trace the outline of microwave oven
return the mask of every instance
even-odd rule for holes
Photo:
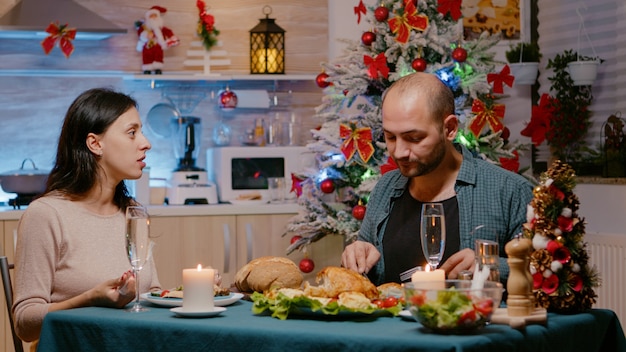
[[[268,178],[275,177],[284,177],[286,185],[286,199],[296,199],[295,193],[291,192],[292,182],[291,174],[315,165],[315,156],[308,148],[301,146],[245,147],[221,147],[209,148],[206,153],[207,161],[206,166],[209,179],[217,185],[218,197],[220,202],[225,203],[244,195],[258,194],[264,199],[269,199]]]

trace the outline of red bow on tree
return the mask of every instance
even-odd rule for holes
[[[415,29],[423,31],[428,27],[428,17],[424,15],[418,14],[417,10],[413,1],[405,1],[405,8],[402,16],[396,16],[388,20],[388,24],[392,33],[397,34],[396,41],[401,43],[405,43],[408,41],[411,29]]]
[[[383,175],[387,172],[391,171],[398,168],[397,164],[395,162],[391,156],[389,156],[386,163],[382,165],[381,164],[380,170]]]
[[[374,58],[364,54],[364,63],[368,68],[368,74],[374,79],[378,79],[378,72],[380,72],[384,78],[388,78],[389,70],[387,65],[387,61],[384,53],[380,53]]]
[[[487,79],[488,83],[493,83],[493,93],[503,94],[503,83],[510,87],[512,87],[514,81],[514,77],[510,73],[510,67],[506,64],[499,73],[491,73],[487,74]]]
[[[478,99],[474,99],[472,106],[472,112],[476,114],[469,127],[470,130],[477,138],[486,124],[489,124],[489,126],[494,132],[498,132],[502,130],[504,126],[501,120],[504,118],[505,110],[505,105],[501,104],[493,104],[488,106]]]
[[[508,158],[500,157],[499,160],[501,167],[507,170],[517,173],[519,170],[520,165],[519,160],[519,155],[517,150],[512,151],[514,155],[512,158]]]
[[[59,25],[58,20],[56,23],[52,23],[46,28],[45,32],[49,33],[49,36],[44,39],[41,44],[46,55],[50,53],[54,47],[58,40],[59,46],[66,58],[69,58],[72,53],[73,53],[74,49],[72,42],[75,38],[77,32],[75,28],[68,28],[68,24],[63,25]]]
[[[361,14],[365,15],[366,13],[366,8],[362,0],[357,4],[359,5],[354,7],[354,12],[358,17],[357,24],[360,24],[361,18]]]
[[[367,127],[357,128],[353,126],[348,126],[344,124],[340,124],[340,138],[344,139],[341,149],[347,161],[351,160],[357,150],[359,155],[364,162],[368,162],[374,152],[374,148],[372,144],[372,137],[371,128]]]
[[[462,0],[438,0],[438,10],[442,15],[446,15],[449,12],[453,20],[457,21],[462,16],[461,9]]]
[[[527,126],[520,132],[520,134],[527,137],[531,137],[531,141],[535,146],[539,146],[545,139],[546,135],[550,128],[550,122],[555,110],[554,104],[557,100],[546,93],[542,94],[542,95],[538,106],[533,106],[531,119]]]

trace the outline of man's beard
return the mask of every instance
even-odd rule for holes
[[[401,174],[406,177],[416,177],[425,175],[436,169],[442,162],[445,156],[445,141],[442,141],[435,146],[431,154],[423,160],[417,160],[415,159],[411,160],[407,158],[395,159],[394,160],[398,166]],[[402,165],[408,161],[411,165]]]
[[[164,23],[163,18],[159,16],[155,18],[150,18],[146,19],[145,23],[147,27],[153,30],[158,30],[162,28]]]

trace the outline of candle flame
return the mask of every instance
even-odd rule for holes
[[[203,270],[202,269],[202,265],[200,264],[198,264],[197,269],[199,271]]]

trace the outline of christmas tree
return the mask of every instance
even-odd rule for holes
[[[498,34],[483,33],[475,39],[463,40],[461,0],[397,0],[367,8],[362,1],[353,9],[358,21],[365,19],[371,26],[371,30],[364,32],[359,40],[345,40],[345,49],[342,55],[332,62],[322,63],[323,71],[315,81],[325,91],[322,103],[315,111],[324,123],[319,129],[312,131],[313,139],[308,145],[309,150],[316,155],[317,167],[305,170],[293,175],[293,190],[297,193],[302,212],[291,220],[287,227],[287,233],[296,233],[287,250],[288,254],[297,249],[306,251],[307,245],[329,235],[343,235],[347,242],[355,239],[365,212],[370,192],[381,175],[396,166],[386,152],[381,121],[381,95],[393,82],[406,75],[418,71],[433,73],[451,88],[455,95],[456,113],[462,125],[456,141],[465,145],[478,156],[519,173],[518,151],[523,147],[507,141],[508,131],[503,122],[505,106],[496,102],[503,96],[503,85],[512,86],[514,78],[506,66],[499,72],[494,72],[497,63],[492,49],[501,38]]]

